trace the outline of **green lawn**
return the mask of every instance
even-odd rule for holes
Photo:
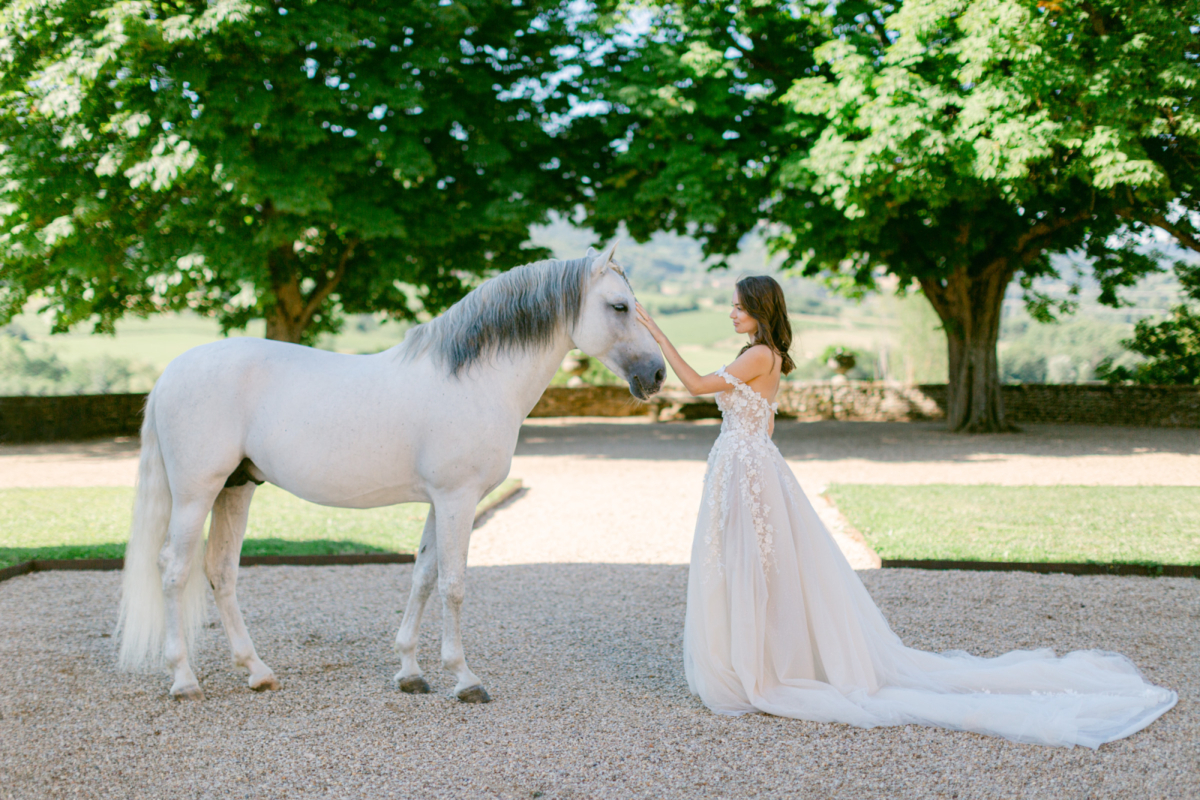
[[[0,568],[31,559],[66,558],[114,558],[123,556],[133,499],[133,489],[121,487],[88,488],[0,489]],[[410,504],[363,510],[330,508],[307,503],[271,485],[262,485],[255,494],[243,553],[247,555],[323,554],[415,551],[428,510],[427,504]],[[486,499],[485,503],[512,484],[509,480]]]
[[[50,335],[50,319],[35,313],[27,312],[14,318],[13,322],[33,341],[47,344],[63,359],[69,362],[109,356],[152,366],[156,373],[161,372],[171,360],[190,349],[222,338],[216,321],[193,314],[162,314],[145,320],[131,317],[117,323],[115,336],[92,335],[88,324],[81,325],[70,333]],[[360,327],[358,318],[351,318],[337,336],[323,336],[318,344],[323,348],[347,353],[375,352],[392,346],[403,339],[407,325],[393,322]],[[264,335],[265,324],[257,319],[246,330],[232,335],[260,337]]]
[[[1033,487],[938,485],[910,486],[874,485],[832,485],[827,493],[882,558],[1038,562],[1136,562],[1160,564],[1200,564],[1200,487],[1117,487],[1065,486]]]

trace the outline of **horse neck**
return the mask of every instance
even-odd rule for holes
[[[495,369],[488,370],[489,377],[498,383],[497,389],[513,399],[523,418],[534,408],[556,373],[566,355],[574,346],[568,334],[564,331],[557,335],[552,343],[545,347],[527,351],[516,351],[505,355]]]

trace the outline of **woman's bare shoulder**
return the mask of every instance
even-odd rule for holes
[[[773,351],[766,343],[754,343],[745,351],[748,353],[752,353],[771,354]]]
[[[743,358],[747,360],[747,363],[755,366],[762,367],[765,371],[773,368],[777,354],[766,344],[755,344],[750,347],[740,356],[739,360]]]
[[[743,381],[750,381],[762,375],[770,373],[774,367],[774,354],[767,345],[756,344],[742,353],[738,357],[728,368],[729,372]]]

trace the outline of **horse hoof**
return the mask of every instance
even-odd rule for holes
[[[399,680],[398,686],[402,692],[416,694],[423,694],[430,693],[432,690],[427,681],[422,676],[409,676]]]
[[[273,673],[259,679],[251,678],[248,683],[249,687],[255,692],[270,691],[277,691],[281,689],[281,685]]]
[[[197,683],[192,685],[181,687],[172,687],[169,695],[176,700],[194,700],[199,701],[204,699],[204,693]]]
[[[457,697],[461,702],[468,703],[487,703],[491,701],[490,695],[480,684],[463,690],[457,693]]]

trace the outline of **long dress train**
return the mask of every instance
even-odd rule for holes
[[[956,651],[935,654],[906,647],[893,631],[817,516],[767,431],[776,408],[749,386],[720,369],[732,389],[716,396],[723,415],[722,429],[709,457],[690,568],[684,642],[688,687],[714,712],[733,715],[757,712],[821,722],[841,722],[863,727],[911,724],[938,726],[1047,745],[1092,747],[1133,734],[1176,704],[1176,693],[1147,683],[1127,657],[1102,651],[1077,651],[1057,658],[1051,649],[1013,652],[987,659]]]

